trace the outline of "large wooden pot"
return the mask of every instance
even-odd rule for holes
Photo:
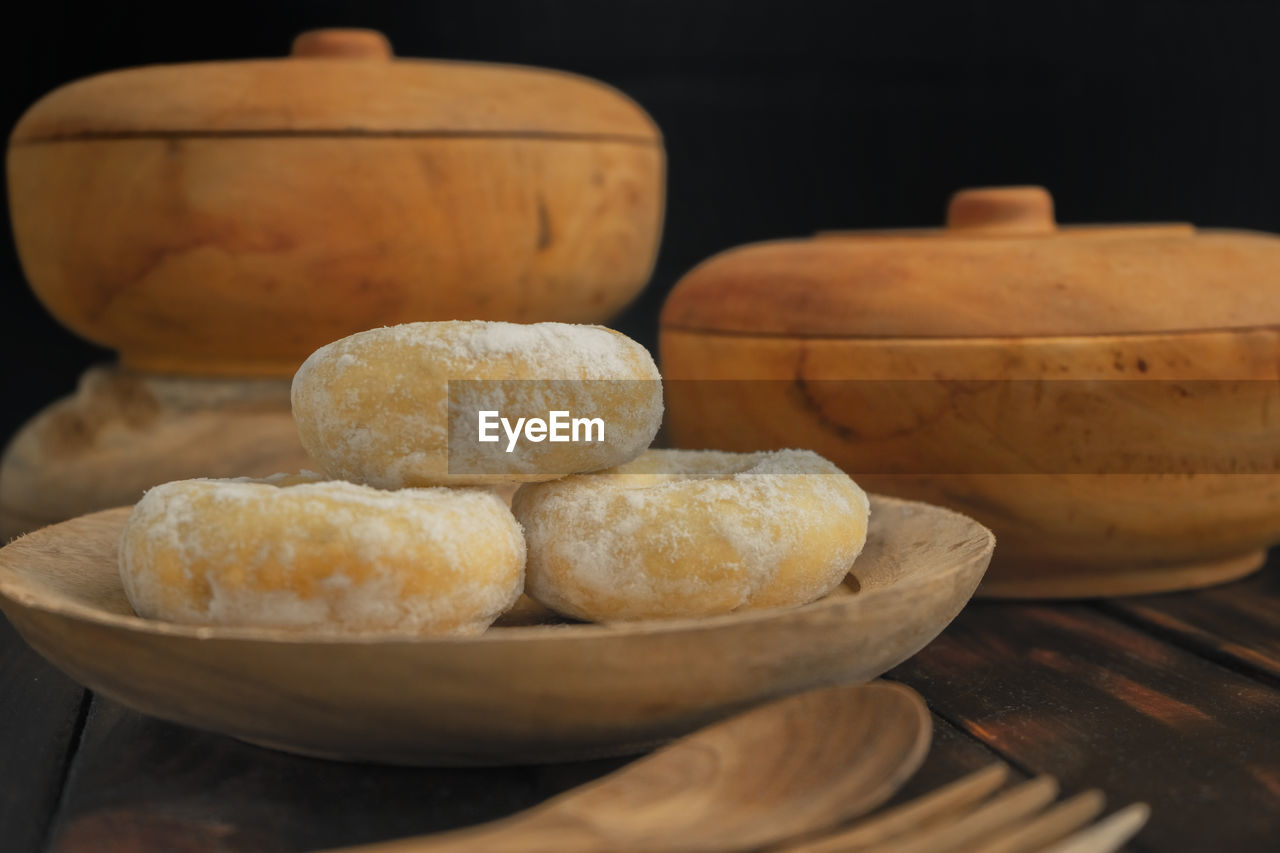
[[[555,71],[474,63],[394,59],[380,33],[357,31],[316,31],[298,37],[291,58],[144,67],[102,74],[66,85],[37,102],[19,121],[9,141],[8,176],[13,225],[23,269],[40,300],[63,324],[84,337],[118,350],[128,368],[191,374],[288,376],[312,349],[370,327],[417,320],[605,321],[629,302],[650,277],[660,234],[664,191],[664,156],[659,133],[648,115],[625,96],[598,82]]]
[[[845,233],[747,246],[719,254],[687,274],[670,296],[663,312],[660,349],[668,400],[667,429],[676,446],[740,449],[810,447],[844,466],[868,489],[946,504],[975,517],[996,531],[998,546],[982,592],[1003,596],[1092,596],[1180,589],[1233,579],[1261,565],[1264,549],[1280,539],[1280,239],[1267,234],[1197,230],[1185,225],[1057,228],[1049,195],[1037,187],[967,190],[953,198],[945,230]]]

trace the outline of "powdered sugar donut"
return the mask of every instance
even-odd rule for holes
[[[593,622],[721,614],[746,609],[799,605],[822,597],[842,582],[865,543],[870,507],[865,493],[836,466],[811,451],[788,450],[745,454],[705,451],[655,450],[612,470],[520,487],[511,507],[525,530],[528,552],[526,592],[559,613]]]
[[[484,489],[412,489],[390,492],[344,482],[310,482],[306,475],[267,480],[189,480],[166,483],[149,490],[135,507],[123,529],[119,569],[127,597],[139,616],[189,624],[320,629],[345,632],[382,630],[420,634],[472,634],[480,632],[516,600],[522,589],[525,548],[520,528],[500,497]]]
[[[646,450],[656,433],[662,418],[662,392],[658,370],[647,350],[625,336],[603,327],[547,323],[525,325],[479,321],[413,323],[365,331],[329,344],[309,356],[295,376],[291,395],[302,445],[330,476],[387,488],[440,484],[448,485],[538,481],[624,463]]]

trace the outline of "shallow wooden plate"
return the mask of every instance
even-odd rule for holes
[[[800,608],[619,625],[551,624],[493,628],[479,637],[442,639],[388,634],[349,636],[306,634],[270,629],[201,628],[138,618],[125,598],[117,570],[117,542],[128,508],[98,512],[36,531],[0,549],[0,608],[34,648],[79,683],[144,713],[289,751],[325,757],[393,763],[450,765],[543,762],[637,752],[764,700],[822,685],[869,680],[894,667],[933,639],[970,598],[990,560],[995,539],[987,529],[961,514],[925,504],[874,496],[868,544],[845,585],[828,597]]]

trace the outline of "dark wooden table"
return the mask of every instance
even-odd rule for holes
[[[1152,820],[1130,849],[1158,851],[1280,851],[1280,560],[1275,555],[1267,568],[1245,581],[1201,592],[1087,603],[1055,604],[973,603],[932,645],[888,676],[921,691],[934,711],[935,734],[931,756],[900,797],[913,796],[999,758],[1011,764],[1021,777],[1047,772],[1061,779],[1065,793],[1100,786],[1115,806],[1142,799],[1153,806]],[[0,621],[0,851],[286,851],[369,841],[456,827],[509,814],[626,763],[618,759],[558,766],[491,769],[411,769],[342,764],[294,757],[151,719],[82,690],[28,649],[7,624]]]

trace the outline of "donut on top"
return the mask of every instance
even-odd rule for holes
[[[555,323],[521,324],[476,321],[412,323],[370,330],[334,342],[312,353],[295,375],[292,390],[293,411],[302,444],[327,475],[384,488],[539,481],[622,464],[646,450],[663,418],[661,380],[650,353],[627,337],[606,328]],[[561,431],[549,430],[557,417]]]

